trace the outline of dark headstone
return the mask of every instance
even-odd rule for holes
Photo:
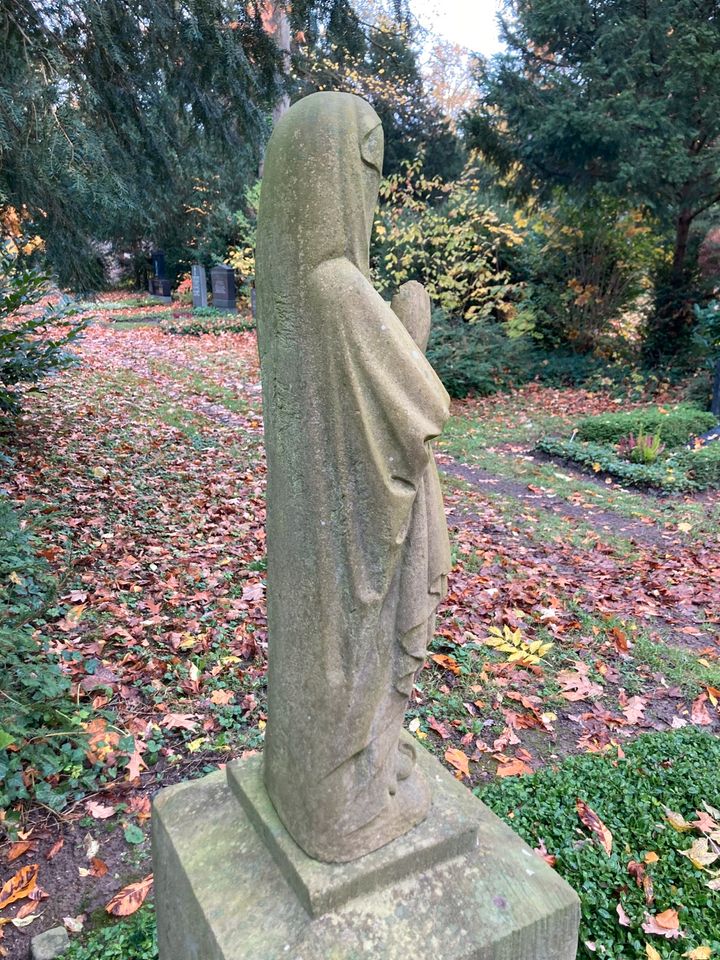
[[[218,309],[236,311],[236,291],[234,273],[233,269],[226,265],[218,265],[210,270],[213,299],[213,306]]]
[[[166,279],[166,268],[164,251],[157,250],[152,253],[152,267],[153,277],[160,279]]]
[[[152,273],[148,283],[148,292],[166,302],[171,302],[171,282],[166,276],[165,256],[163,251],[157,250],[151,254],[152,264]]]
[[[207,285],[207,281],[205,268],[199,264],[193,264],[191,269],[192,285],[192,301],[193,307],[208,307]]]
[[[712,395],[711,408],[711,412],[720,420],[720,358],[716,362]]]

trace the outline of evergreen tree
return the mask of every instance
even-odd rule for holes
[[[213,229],[230,223],[249,181],[254,177],[270,111],[279,94],[278,50],[263,26],[261,4],[218,0],[23,0],[2,0],[0,67],[0,200],[23,210],[45,240],[49,259],[64,284],[99,283],[98,240],[142,251],[150,242],[166,248],[170,262],[186,259],[194,246],[224,253],[225,236],[213,237]]]
[[[463,166],[464,151],[448,120],[431,100],[426,91],[418,60],[416,30],[407,0],[394,0],[384,3],[374,0],[327,0],[317,5],[306,21],[307,29],[303,32],[304,44],[298,46],[294,60],[295,72],[299,81],[296,96],[304,95],[313,90],[332,89],[349,91],[364,97],[371,103],[382,120],[385,138],[384,173],[389,176],[397,173],[405,162],[412,162],[421,151],[425,158],[425,170],[429,176],[442,175],[446,180],[458,175]]]
[[[503,35],[509,52],[479,66],[480,101],[476,110],[466,118],[465,128],[471,144],[478,146],[504,170],[513,169],[515,186],[523,191],[543,190],[559,184],[581,192],[597,183],[634,204],[643,204],[667,225],[673,236],[672,258],[661,299],[656,333],[667,340],[684,331],[689,315],[687,285],[694,266],[690,235],[692,224],[702,213],[720,202],[720,9],[716,0],[562,0],[508,0]]]

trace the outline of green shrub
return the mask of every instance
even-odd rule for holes
[[[695,946],[711,946],[713,957],[720,949],[720,892],[712,892],[706,885],[711,875],[695,867],[681,852],[690,848],[698,833],[680,833],[671,827],[665,815],[665,807],[692,821],[705,803],[720,808],[720,739],[691,726],[679,732],[643,735],[625,747],[625,757],[586,755],[568,758],[559,765],[522,778],[504,778],[479,793],[482,799],[535,849],[543,841],[548,852],[557,858],[556,869],[579,894],[582,906],[578,960],[645,958],[645,942],[651,942],[664,960],[678,960]],[[671,941],[643,933],[641,926],[646,911],[655,914],[677,908],[684,939]],[[576,809],[577,798],[587,803],[614,835],[610,857],[581,825]],[[654,887],[654,904],[648,908],[644,894],[627,870],[631,859],[641,864],[647,852],[657,852],[659,860],[646,868]],[[615,907],[621,902],[631,921],[631,927],[621,927]]]
[[[585,385],[590,389],[605,389],[614,385],[624,392],[635,387],[631,368],[619,364],[610,366],[600,358],[555,350],[546,352],[529,338],[509,338],[504,324],[483,319],[471,323],[449,316],[439,309],[434,312],[427,356],[452,397],[462,397],[472,394],[481,396],[512,389],[531,381],[557,387]]]
[[[622,482],[637,486],[656,487],[667,492],[678,492],[698,489],[684,471],[678,470],[677,464],[669,459],[661,463],[643,464],[630,462],[619,456],[613,447],[599,444],[549,437],[540,438],[536,446],[537,450],[548,455],[572,461],[596,473],[602,472],[615,477]]]
[[[683,446],[693,437],[706,432],[717,424],[716,418],[708,412],[693,407],[680,405],[674,408],[665,408],[653,407],[624,412],[610,413],[589,417],[580,421],[577,426],[577,438],[597,443],[617,443],[632,433],[657,434],[668,448],[675,448]]]
[[[196,308],[191,315],[175,315],[161,323],[161,328],[165,333],[179,335],[198,336],[209,334],[221,335],[227,333],[238,333],[254,328],[254,323],[252,318],[245,314],[224,312],[211,307],[205,308]]]
[[[68,325],[68,318],[77,313],[67,301],[45,305],[36,316],[18,316],[18,311],[37,303],[50,292],[48,278],[34,269],[25,266],[17,239],[0,239],[0,413],[16,414],[21,407],[19,385],[37,383],[52,372],[67,365],[75,359],[64,348],[77,338],[86,325],[86,321],[75,321]]]
[[[536,445],[536,449],[543,453],[574,462],[596,473],[606,473],[627,484],[642,487],[653,487],[668,493],[691,492],[720,487],[720,441],[709,444],[696,450],[678,449],[664,460],[651,463],[633,463],[621,458],[612,446],[544,436]]]
[[[70,695],[70,681],[57,659],[49,653],[40,629],[44,616],[55,599],[56,583],[47,563],[37,552],[36,544],[23,516],[6,501],[0,501],[0,673],[0,809],[8,808],[18,800],[36,799],[54,808],[61,808],[70,796],[94,782],[85,757],[84,710],[76,706]]]
[[[534,210],[524,219],[516,214],[516,222],[524,228],[524,239],[516,254],[512,275],[521,281],[522,296],[517,313],[510,322],[513,326],[530,333],[547,347],[569,347],[581,353],[588,353],[600,348],[604,354],[630,342],[620,317],[632,310],[638,311],[650,285],[649,276],[661,252],[654,226],[640,210],[629,210],[622,201],[591,191],[581,200],[557,189],[550,202]]]
[[[427,353],[428,359],[452,397],[462,397],[471,393],[481,396],[490,395],[512,386],[516,366],[512,361],[513,355],[520,353],[517,341],[509,340],[498,325],[485,321],[470,323],[449,317],[439,310],[433,312],[433,320]]]
[[[158,954],[155,915],[153,906],[147,905],[127,919],[111,923],[99,930],[89,934],[82,943],[73,943],[67,952],[63,954],[63,960],[157,960]]]

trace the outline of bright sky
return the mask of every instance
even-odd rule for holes
[[[501,5],[501,0],[410,0],[411,9],[419,21],[427,28],[451,41],[462,45],[474,51],[489,57],[500,49],[496,17]]]

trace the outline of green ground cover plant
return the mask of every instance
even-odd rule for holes
[[[113,923],[93,932],[81,943],[73,943],[64,956],[65,960],[132,960],[155,960],[158,956],[155,914],[152,906],[148,905],[127,919]]]
[[[161,323],[161,329],[168,334],[176,334],[188,336],[198,336],[209,334],[239,333],[253,328],[254,324],[251,317],[245,314],[224,312],[211,307],[194,309],[192,314],[175,314]]]
[[[578,423],[569,439],[547,436],[541,437],[535,446],[539,452],[576,463],[592,472],[606,474],[626,484],[657,489],[664,492],[695,492],[720,486],[720,443],[708,443],[703,446],[690,446],[692,439],[716,426],[716,419],[711,413],[688,406],[680,405],[671,409],[659,407],[609,413],[585,418]]]
[[[528,777],[504,779],[479,792],[482,799],[534,848],[545,848],[558,870],[579,894],[583,906],[578,960],[656,956],[645,947],[649,944],[663,960],[678,960],[698,947],[709,947],[714,955],[720,948],[720,895],[717,878],[717,857],[705,866],[697,858],[703,848],[712,844],[700,826],[712,831],[720,818],[719,739],[694,727],[671,733],[646,733],[624,748],[624,757],[613,754],[576,756]],[[679,937],[667,938],[642,927],[666,911],[677,911]],[[611,849],[602,846],[600,828],[594,833],[579,818],[578,799],[592,809],[611,836]],[[694,861],[687,855],[695,843]]]
[[[85,755],[86,737],[83,725],[88,713],[72,702],[69,677],[61,668],[59,660],[49,653],[42,631],[45,614],[50,615],[57,593],[57,583],[46,560],[37,551],[39,546],[26,523],[26,518],[6,501],[0,501],[0,708],[0,808],[7,808],[16,802],[34,798],[50,807],[61,808],[75,792],[87,790],[94,780]]]
[[[632,434],[656,434],[667,447],[672,448],[681,447],[695,436],[702,434],[716,426],[717,420],[710,412],[687,405],[679,405],[673,408],[652,407],[603,414],[584,418],[576,426],[577,439],[599,443],[617,443]]]

